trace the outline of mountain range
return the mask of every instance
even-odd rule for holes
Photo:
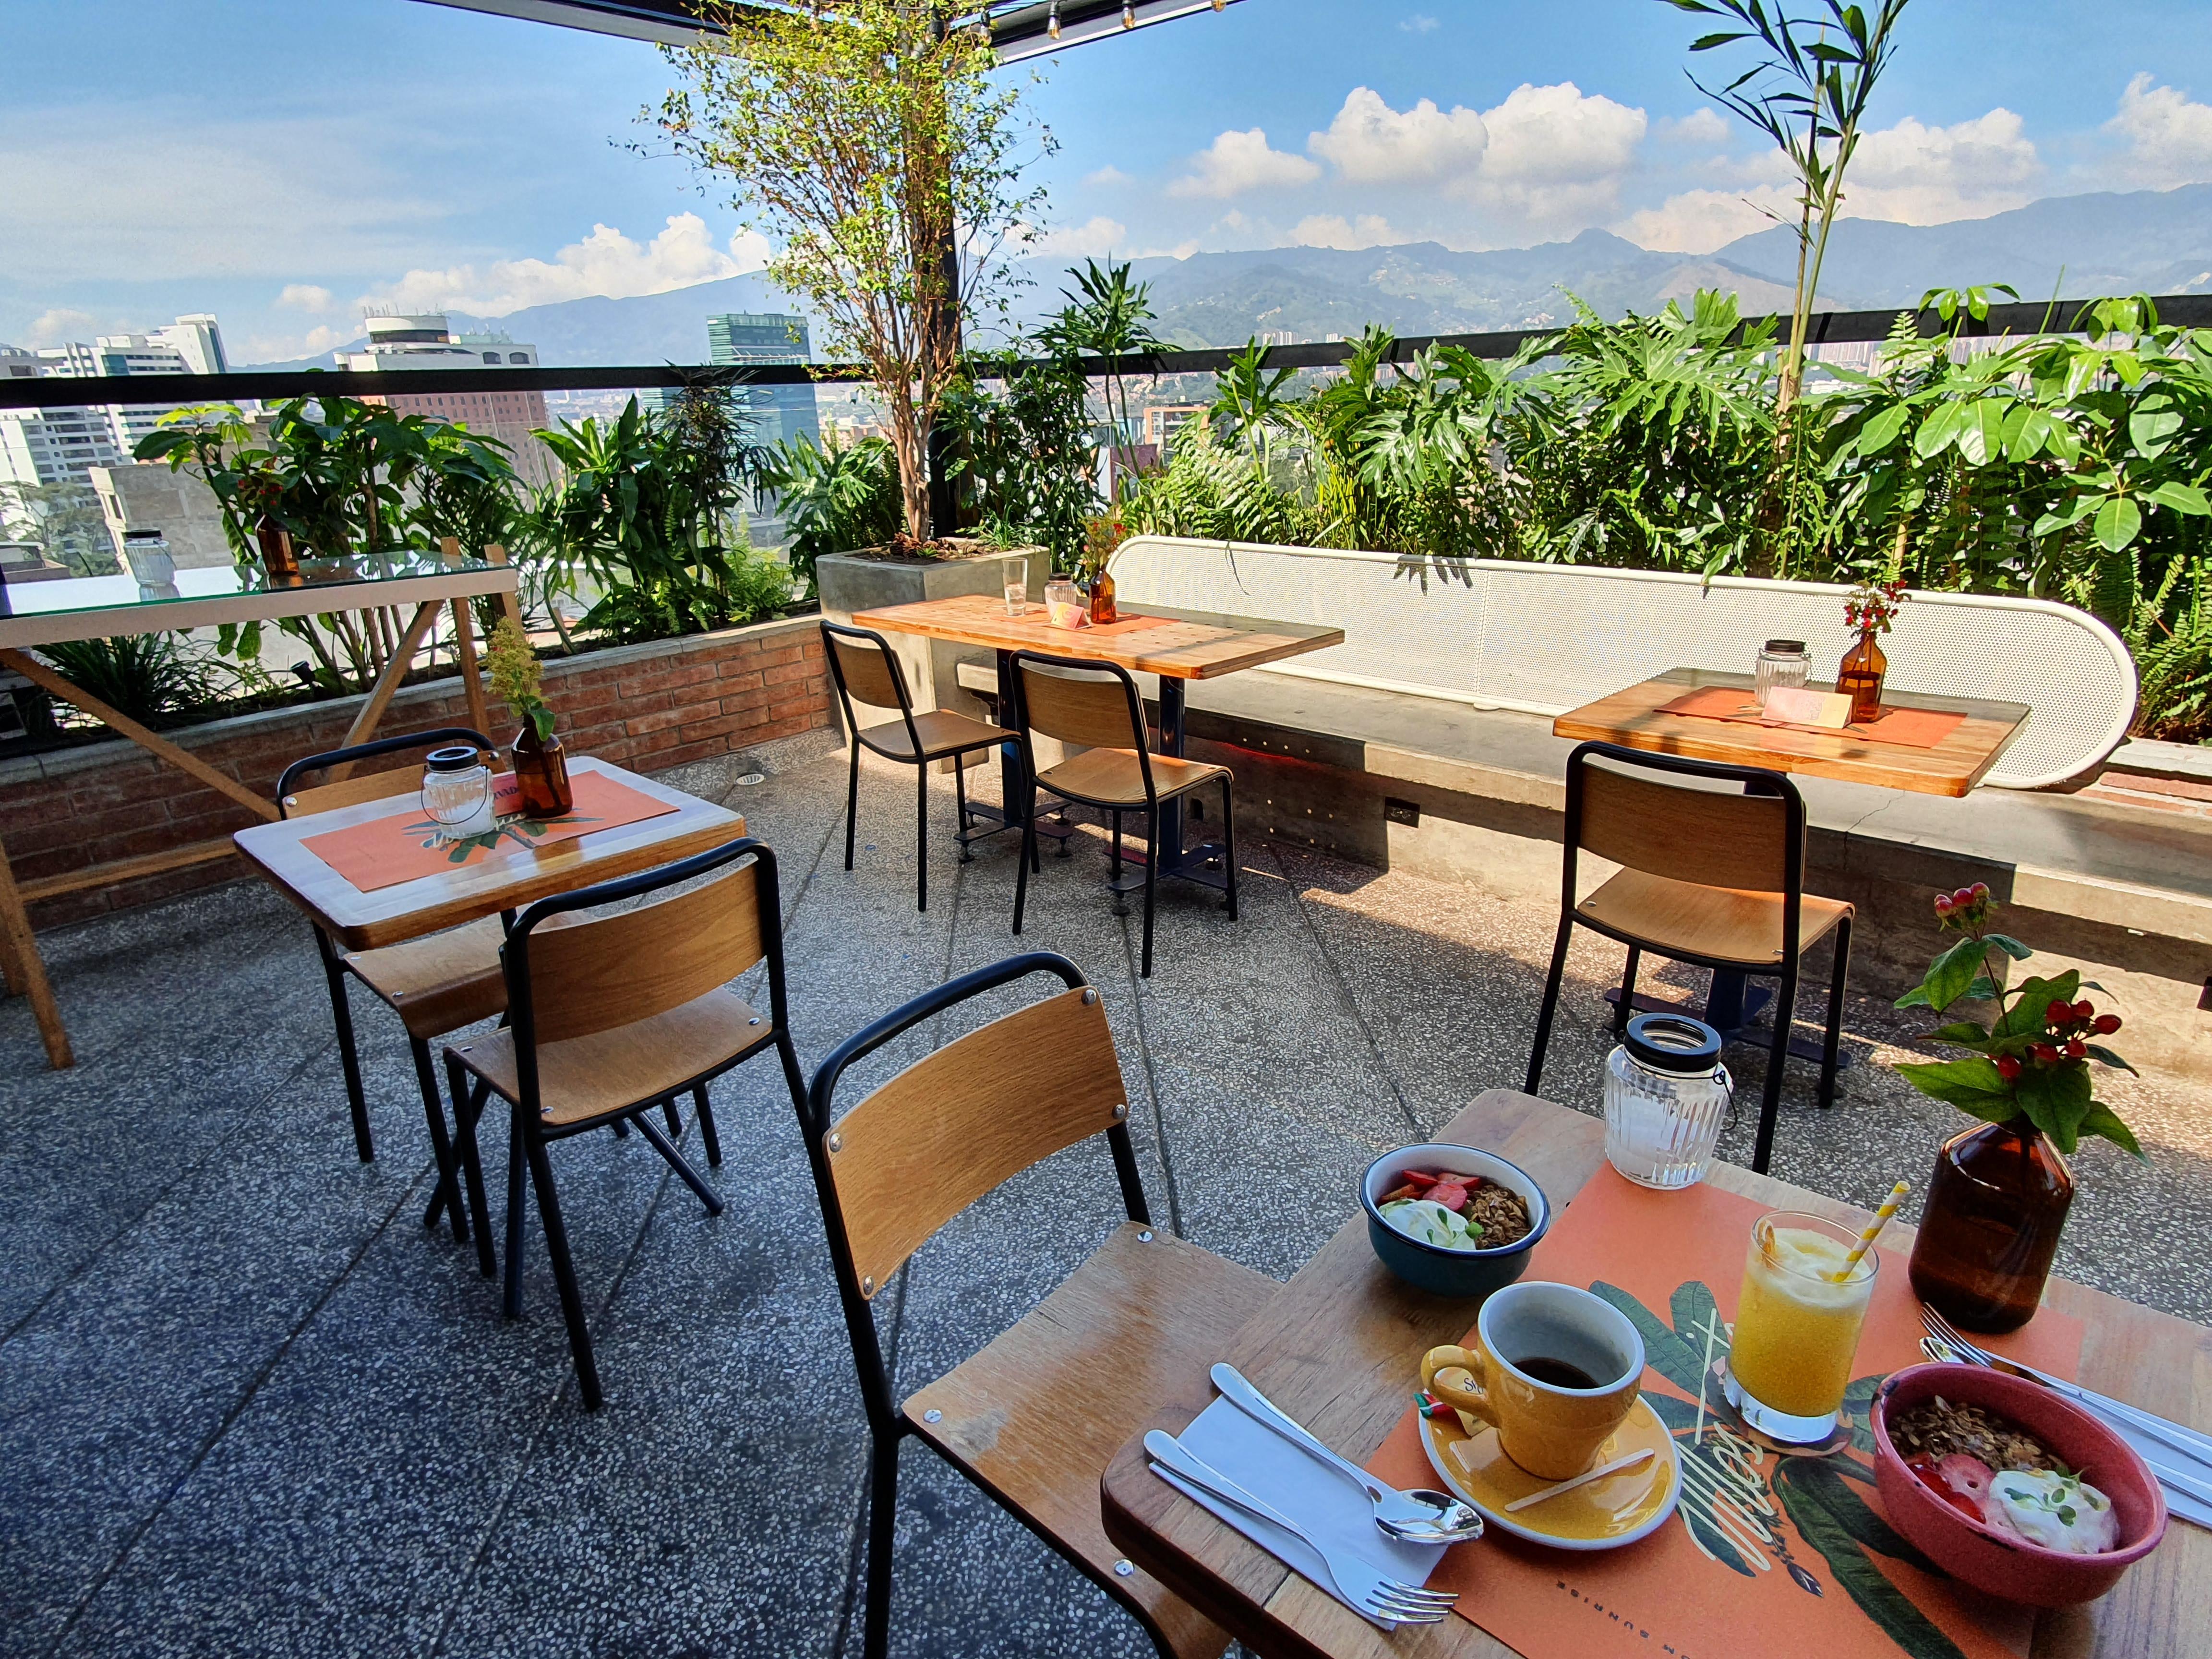
[[[1231,346],[1269,332],[1302,341],[1354,335],[1371,321],[1406,336],[1541,326],[1572,315],[1574,295],[1607,317],[1655,310],[1702,287],[1735,289],[1747,313],[1785,308],[1795,278],[1795,229],[1776,225],[1704,256],[1650,251],[1602,229],[1530,248],[1461,252],[1432,242],[1352,251],[1297,247],[1133,259],[1133,276],[1150,283],[1158,332],[1180,346]],[[1929,289],[2005,282],[2026,299],[2212,291],[2212,185],[2048,198],[1989,217],[1923,227],[1855,218],[1838,223],[1821,275],[1820,304],[1849,310],[1911,306]],[[493,319],[451,313],[454,330],[499,331],[537,345],[549,366],[638,365],[702,361],[709,313],[799,310],[761,276],[741,276],[647,296],[587,298],[526,308]],[[1029,282],[1014,305],[1017,322],[1031,323],[1061,304],[1063,262],[1030,258],[1016,268]],[[266,368],[328,367],[330,356],[252,367]]]

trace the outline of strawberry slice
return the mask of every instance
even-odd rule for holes
[[[1421,1190],[1410,1184],[1406,1184],[1383,1194],[1377,1201],[1378,1205],[1386,1204],[1400,1200],[1419,1199],[1421,1195]]]
[[[1400,1177],[1401,1183],[1409,1183],[1423,1188],[1435,1185],[1437,1180],[1437,1176],[1420,1170],[1408,1170],[1402,1172]]]
[[[1429,1189],[1426,1197],[1446,1209],[1456,1213],[1465,1212],[1470,1196],[1466,1187],[1448,1180],[1440,1180]]]

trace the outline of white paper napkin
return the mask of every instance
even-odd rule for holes
[[[1390,1577],[1412,1585],[1424,1584],[1443,1553],[1439,1546],[1412,1544],[1388,1536],[1375,1524],[1370,1502],[1349,1480],[1247,1416],[1225,1399],[1218,1398],[1176,1437],[1186,1449],[1290,1519],[1327,1548],[1356,1555]],[[1286,1531],[1211,1498],[1155,1465],[1153,1473],[1340,1601],[1320,1554]],[[1352,1610],[1387,1630],[1396,1626],[1354,1607]]]

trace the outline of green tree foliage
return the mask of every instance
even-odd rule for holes
[[[793,570],[810,584],[814,581],[816,561],[823,555],[880,546],[890,542],[905,523],[896,457],[891,445],[879,436],[818,447],[803,436],[784,441],[769,462],[763,481],[776,491],[788,533],[787,546]]]

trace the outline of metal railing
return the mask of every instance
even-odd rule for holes
[[[0,380],[0,409],[112,404],[181,405],[247,400],[276,401],[328,392],[341,395],[434,395],[441,392],[615,390],[714,384],[761,386],[866,382],[870,376],[859,364],[722,366],[541,367],[365,372],[340,370],[247,371],[214,375],[42,377]],[[1961,331],[1971,337],[2068,331],[2088,300],[1992,306],[1985,319],[1966,322]],[[1166,351],[1147,356],[1078,360],[1089,375],[1221,373],[1243,347]],[[1431,344],[1463,347],[1480,358],[1508,358],[1528,341],[1560,332],[1559,325],[1488,332],[1401,337],[1390,361],[1405,362]],[[1811,337],[1815,345],[1881,341],[1907,307],[1817,313]],[[1269,368],[1326,368],[1346,362],[1354,348],[1348,340],[1275,345],[1267,350]],[[2154,297],[2162,324],[2212,327],[2212,294]],[[1920,333],[1931,337],[1952,328],[1930,309],[1916,313]],[[981,379],[996,378],[998,364],[981,358],[974,365]]]

